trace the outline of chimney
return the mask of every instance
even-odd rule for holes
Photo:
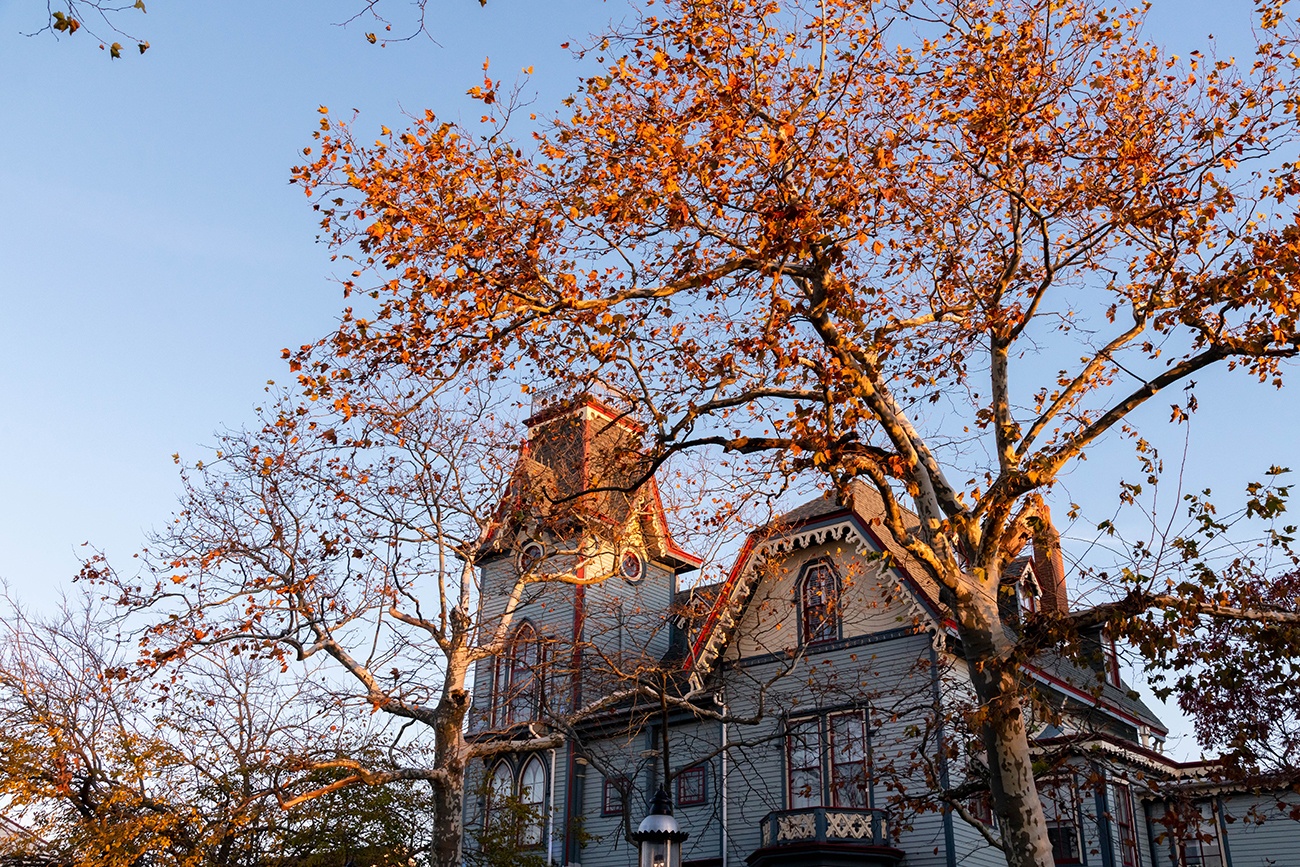
[[[1046,612],[1054,612],[1064,615],[1070,613],[1063,560],[1060,545],[1060,537],[1051,519],[1050,509],[1042,503],[1040,515],[1036,523],[1033,540],[1034,548],[1035,575],[1040,585],[1042,610]]]

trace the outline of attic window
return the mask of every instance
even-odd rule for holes
[[[840,580],[829,561],[819,560],[806,564],[799,582],[798,600],[800,604],[801,632],[802,641],[806,644],[837,640],[840,636]]]
[[[633,584],[640,582],[645,575],[645,561],[637,551],[627,550],[620,555],[619,572],[624,579]]]

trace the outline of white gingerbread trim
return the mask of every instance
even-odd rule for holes
[[[693,688],[701,688],[703,675],[717,660],[743,615],[743,606],[754,591],[761,574],[758,566],[773,557],[836,541],[855,546],[859,556],[890,555],[890,551],[877,549],[861,528],[861,518],[848,514],[835,523],[809,526],[784,535],[770,537],[754,547],[736,579],[707,641],[692,665],[691,684]],[[886,571],[891,574],[893,586],[915,620],[928,623],[936,649],[942,649],[942,634],[938,624],[906,582],[906,577],[901,567],[895,564],[877,573],[882,579]]]

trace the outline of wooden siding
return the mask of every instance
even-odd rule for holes
[[[765,572],[744,614],[727,656],[730,661],[799,647],[801,640],[800,609],[797,586],[805,565],[824,559],[833,565],[841,581],[840,618],[840,638],[849,638],[891,630],[912,622],[911,611],[905,601],[885,591],[893,579],[887,574],[882,577],[882,562],[871,553],[861,554],[854,544],[832,541],[825,544],[811,546],[758,567]]]
[[[1300,823],[1289,815],[1300,808],[1300,797],[1293,793],[1272,793],[1264,794],[1242,793],[1222,795],[1220,831],[1226,843],[1226,851],[1231,867],[1293,867],[1300,864]],[[1252,816],[1265,819],[1260,825]]]

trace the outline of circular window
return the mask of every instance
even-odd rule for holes
[[[638,583],[645,575],[645,562],[641,555],[637,552],[629,550],[621,553],[619,564],[619,571],[623,578],[630,583]]]
[[[536,541],[529,541],[523,547],[518,556],[518,565],[520,573],[527,573],[540,563],[544,556],[544,550],[541,544]]]

